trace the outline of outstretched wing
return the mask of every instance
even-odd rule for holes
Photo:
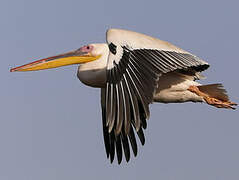
[[[178,70],[183,70],[192,69],[196,71],[203,71],[209,67],[208,63],[185,51],[167,42],[134,32],[116,29],[111,29],[107,31],[107,41],[110,51],[107,66],[107,81],[106,88],[102,89],[101,93],[104,138],[107,157],[110,156],[111,162],[113,161],[116,148],[118,163],[121,163],[122,157],[122,146],[125,154],[126,161],[129,161],[130,155],[129,140],[135,156],[137,155],[137,145],[134,131],[135,133],[136,131],[143,146],[145,141],[144,134],[142,129],[147,127],[146,119],[148,119],[150,114],[149,109],[149,104],[152,103],[154,92],[157,86],[158,79],[162,74]]]

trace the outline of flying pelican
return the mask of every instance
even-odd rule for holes
[[[116,152],[119,165],[122,161],[123,151],[127,163],[130,158],[130,145],[135,157],[137,154],[136,132],[142,145],[146,142],[143,130],[147,125],[146,120],[150,117],[149,106],[152,102],[171,103],[196,102],[206,103],[219,108],[226,108],[233,109],[236,104],[230,101],[226,91],[221,84],[216,84],[202,85],[195,81],[204,78],[200,73],[208,68],[209,64],[196,56],[169,43],[146,35],[126,30],[116,29],[109,29],[106,34],[107,43],[101,44],[90,44],[70,52],[46,58],[11,69],[10,72],[19,71],[33,71],[75,64],[81,64],[78,68],[77,76],[82,83],[92,87],[101,88],[101,102],[104,140],[107,157],[112,163]]]

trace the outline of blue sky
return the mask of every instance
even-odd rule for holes
[[[59,180],[68,179],[72,180],[83,179],[136,179],[195,180],[233,180],[239,178],[239,146],[238,142],[239,132],[238,111],[218,109],[204,104],[187,103],[183,104],[154,104],[150,107],[151,115],[146,132],[146,143],[144,147],[140,146],[137,158],[132,158],[128,164],[124,160],[120,166],[116,163],[110,164],[106,157],[103,142],[99,90],[84,86],[76,77],[77,66],[72,66],[49,70],[35,72],[13,73],[8,72],[11,67],[78,48],[89,43],[105,42],[105,31],[109,28],[120,28],[132,30],[147,34],[170,42],[206,60],[212,65],[204,74],[208,78],[200,82],[204,84],[213,83],[223,83],[233,101],[239,102],[238,95],[239,90],[238,79],[238,61],[239,21],[238,2],[232,0],[224,1],[208,0],[194,1],[185,0],[177,1],[125,1],[82,1],[70,0],[66,1],[48,0],[35,1],[25,0],[1,0],[0,5],[0,44],[1,54],[0,77],[1,81],[0,106],[1,111],[0,130],[0,179],[7,180]]]

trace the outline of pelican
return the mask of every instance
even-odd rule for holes
[[[77,75],[80,81],[86,85],[101,89],[101,101],[104,143],[107,156],[112,164],[115,156],[117,156],[118,164],[120,164],[124,155],[127,162],[130,160],[130,152],[131,150],[136,158],[138,150],[135,133],[143,146],[145,143],[144,129],[148,126],[146,120],[150,117],[149,105],[154,102],[167,103],[200,102],[220,108],[234,109],[237,104],[230,101],[225,89],[220,83],[206,85],[202,85],[195,81],[205,77],[200,73],[208,68],[209,64],[196,56],[165,41],[139,33],[120,29],[109,29],[106,33],[106,39],[107,43],[99,44],[90,44],[73,51],[39,60],[11,69],[10,72],[21,71],[33,71],[75,64],[81,64],[78,68]]]

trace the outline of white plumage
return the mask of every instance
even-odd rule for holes
[[[107,156],[113,162],[116,152],[118,163],[121,163],[124,152],[126,161],[130,160],[130,145],[135,156],[137,155],[138,147],[136,141],[135,134],[136,132],[142,145],[146,142],[143,131],[148,126],[146,121],[149,117],[149,104],[156,102],[168,103],[199,102],[204,102],[219,108],[228,108],[233,109],[236,104],[230,101],[222,85],[220,84],[201,85],[195,80],[200,80],[202,76],[200,72],[206,70],[210,65],[194,55],[175,46],[167,42],[142,34],[126,30],[116,29],[109,29],[106,34],[107,44],[90,44],[82,47],[74,51],[36,61],[28,64],[11,69],[11,71],[26,71],[39,70],[73,64],[81,64],[78,69],[77,75],[81,82],[92,87],[101,88],[101,102],[104,139]]]

